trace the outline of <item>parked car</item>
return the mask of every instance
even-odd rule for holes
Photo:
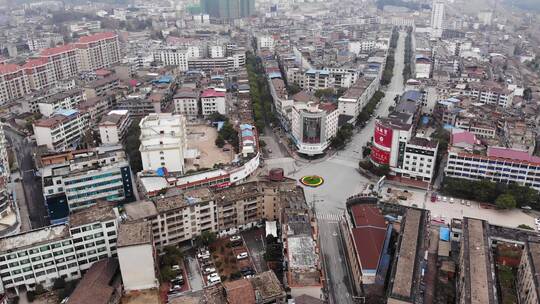
[[[443,197],[443,202],[447,202],[448,200],[448,198],[447,197]]]
[[[241,237],[237,235],[233,235],[235,236],[231,236],[230,239],[231,242],[236,242],[241,240]]]
[[[528,210],[532,210],[532,207],[528,206],[522,206],[521,209]]]
[[[172,265],[171,268],[173,271],[179,271],[180,270],[180,266],[178,265]]]
[[[171,285],[169,292],[170,291],[176,291],[181,289],[181,286],[179,285]]]
[[[540,218],[535,218],[535,223],[536,225],[540,225]]]
[[[450,198],[450,202],[449,200],[450,204],[452,204],[454,203],[454,198]]]
[[[255,274],[255,271],[250,267],[245,267],[240,270],[242,274],[242,275],[246,276],[244,275],[251,275]]]
[[[217,277],[209,277],[207,281],[208,284],[211,285],[216,284],[221,282],[221,280],[219,276]]]
[[[209,251],[203,251],[205,252],[201,252],[197,254],[197,258],[202,259],[206,259],[210,257],[210,255]]]
[[[208,267],[204,269],[204,272],[205,274],[214,273],[216,272],[216,269],[213,267]]]
[[[468,201],[465,201],[466,206],[471,206],[471,202],[467,200]]]
[[[240,260],[248,258],[248,254],[247,252],[243,252],[239,254],[238,254],[236,258],[238,259],[236,260]]]

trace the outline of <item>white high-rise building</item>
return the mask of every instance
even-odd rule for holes
[[[432,9],[431,24],[432,36],[437,38],[441,38],[442,36],[443,28],[444,16],[444,12],[445,6],[443,2],[437,0],[433,2]]]
[[[152,113],[142,119],[140,123],[141,134],[140,137],[141,144],[139,149],[141,154],[143,169],[155,171],[163,167],[167,172],[184,173],[184,151],[186,148],[186,133],[185,118],[180,115],[174,115],[170,113]]]

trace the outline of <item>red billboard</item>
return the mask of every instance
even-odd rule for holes
[[[386,165],[384,164],[388,165],[390,160],[390,152],[385,151],[377,148],[376,146],[372,146],[371,150],[370,157],[373,161],[379,164]]]
[[[376,123],[375,128],[374,135],[374,139],[375,143],[379,145],[387,148],[391,148],[393,132],[392,128],[388,128],[379,123]]]

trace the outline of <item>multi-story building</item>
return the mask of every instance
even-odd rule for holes
[[[162,113],[160,114],[150,114],[142,119],[140,123],[141,134],[140,137],[141,144],[140,149],[143,167],[144,170],[149,170],[156,171],[159,169],[169,172],[184,173],[184,151],[186,148],[186,135],[185,118],[180,115],[173,115],[169,113]]]
[[[198,91],[193,89],[188,88],[184,88],[177,91],[173,97],[174,109],[175,114],[180,114],[186,116],[194,117],[199,115],[199,95]]]
[[[80,278],[82,272],[88,269],[96,261],[110,257],[116,256],[117,217],[112,207],[107,205],[97,205],[89,209],[72,214],[69,224],[50,226],[7,237],[0,239],[0,293],[9,292],[19,293],[20,289],[33,290],[38,283],[47,288],[52,286],[55,280],[62,277],[67,281]]]
[[[201,0],[200,3],[203,12],[211,16],[212,17],[226,19],[235,19],[248,17],[254,14],[255,6],[255,0]]]
[[[257,37],[257,45],[259,49],[263,49],[274,50],[274,46],[275,42],[273,37],[270,35],[261,35]]]
[[[491,253],[491,244],[489,240],[489,226],[486,221],[465,217],[462,223],[463,233],[461,239],[461,247],[459,261],[459,272],[457,282],[456,295],[457,299],[456,303],[465,304],[479,303],[492,304],[498,303],[495,282],[495,270],[493,264],[493,257]]]
[[[230,55],[230,56],[218,58],[188,58],[188,70],[196,70],[209,71],[218,69],[222,69],[228,71],[236,70],[245,65],[246,63],[246,57],[244,51],[239,50]]]
[[[517,296],[519,299],[518,303],[523,304],[534,304],[540,302],[540,242],[537,240],[529,240],[525,245],[521,258],[516,279]]]
[[[79,104],[85,101],[86,97],[84,93],[81,89],[72,89],[48,95],[44,98],[39,99],[38,103],[37,103],[39,111],[43,116],[48,117],[52,115],[57,111],[63,109],[77,109]]]
[[[46,60],[52,64],[53,73],[56,80],[62,80],[73,77],[77,76],[80,70],[79,69],[77,50],[74,46],[70,44],[66,44],[58,47],[43,49],[40,53],[40,57],[42,60]]]
[[[87,20],[83,21],[80,21],[69,24],[69,30],[73,33],[83,34],[87,34],[91,32],[97,31],[101,29],[101,21],[97,20]]]
[[[468,150],[453,144],[448,151],[448,161],[444,170],[446,176],[471,180],[476,180],[485,179],[501,183],[514,183],[540,190],[540,158],[532,155],[527,151],[498,147],[488,147],[487,151],[482,149],[471,147],[474,150]]]
[[[106,95],[118,87],[120,82],[117,75],[114,74],[91,82],[85,85],[83,89],[85,93],[88,98],[97,97],[102,97]]]
[[[267,182],[251,182],[220,190],[216,187],[187,190],[182,194],[166,194],[162,197],[157,197],[152,201],[141,201],[125,205],[125,210],[129,221],[150,221],[152,225],[152,232],[156,246],[160,248],[169,245],[190,241],[204,231],[216,232],[220,235],[233,234],[239,231],[253,227],[262,220],[278,220],[281,214],[280,193],[289,194],[291,190],[295,188],[295,183],[291,179],[281,183]]]
[[[456,90],[456,92],[466,96],[470,96],[475,99],[482,104],[493,105],[504,107],[508,107],[512,105],[513,99],[515,95],[515,90],[511,90],[504,86],[504,84],[499,83],[492,81],[485,81],[481,82],[472,82],[468,84],[465,88]]]
[[[103,144],[110,145],[114,145],[123,142],[126,136],[132,121],[129,111],[125,110],[114,110],[105,115],[104,115],[98,125],[101,141]]]
[[[103,146],[90,150],[83,150],[67,152],[60,155],[65,155],[65,161],[45,166],[40,170],[43,183],[43,193],[49,212],[49,216],[52,223],[60,223],[65,222],[70,212],[91,206],[101,199],[111,203],[130,202],[135,199],[130,167],[125,154],[121,146]],[[42,157],[42,161],[57,157],[59,154],[53,154]]]
[[[2,64],[0,67],[0,104],[5,103],[14,99],[20,98],[29,93],[30,93],[30,87],[26,76],[23,68],[17,65],[13,64]]]
[[[10,170],[8,158],[8,149],[7,151],[8,144],[5,137],[4,132],[4,126],[0,122],[0,219],[5,217],[12,213],[10,208],[12,203],[9,192],[8,187],[7,189],[10,176]]]
[[[199,58],[199,47],[175,48],[170,48],[164,48],[153,52],[154,61],[166,66],[177,66],[180,71],[187,71],[189,67],[188,66],[188,59],[193,58]]]
[[[159,282],[156,275],[158,266],[156,262],[157,257],[151,230],[151,226],[149,222],[133,222],[131,223],[124,223],[120,224],[118,231],[117,251],[118,255],[124,288],[126,291],[150,289],[155,288],[159,286]]]
[[[359,78],[345,93],[345,94],[338,99],[338,109],[339,115],[346,115],[351,117],[350,121],[354,124],[358,116],[364,107],[369,101],[373,96],[377,90],[379,86],[379,81],[375,78]]]
[[[117,63],[120,61],[120,53],[118,35],[112,32],[102,32],[95,34],[81,37],[74,45],[77,50],[79,63],[79,69],[82,71],[94,71],[98,69],[105,68]]]
[[[59,34],[54,34],[50,33],[45,36],[41,37],[29,37],[26,41],[30,51],[32,52],[51,47],[63,42],[63,36]]]
[[[32,90],[38,90],[47,89],[53,87],[57,82],[54,72],[52,63],[45,58],[29,59],[23,66],[24,71],[27,76],[29,85]]]
[[[83,135],[88,129],[88,114],[79,112],[78,110],[70,109],[60,109],[55,112],[49,117],[40,119],[34,122],[33,128],[36,140],[38,146],[42,145],[46,146],[49,150],[58,151],[62,151],[78,145]]]
[[[208,116],[216,112],[223,115],[227,114],[226,100],[226,96],[225,92],[216,91],[215,89],[207,89],[202,92],[200,96],[201,102],[201,111],[203,116]]]
[[[334,104],[326,103],[316,103],[311,102],[295,104],[292,111],[292,121],[291,126],[293,138],[298,152],[303,154],[312,155],[322,154],[328,147],[332,138],[336,135],[338,128],[338,112],[337,108]]]

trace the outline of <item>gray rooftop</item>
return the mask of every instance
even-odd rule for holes
[[[138,201],[133,203],[125,204],[124,208],[129,220],[135,221],[152,217],[157,216],[158,213],[156,207],[152,201]]]
[[[151,226],[150,222],[133,222],[131,223],[123,223],[119,225],[118,234],[118,240],[117,247],[123,247],[139,245],[146,244],[151,244],[152,242]]]
[[[316,252],[315,243],[312,237],[303,235],[301,236],[294,236],[287,238],[287,242],[289,263],[289,268],[309,269],[316,268],[318,263],[318,256]]]
[[[50,226],[43,228],[7,237],[1,238],[0,241],[0,253],[12,252],[52,242],[56,240],[66,239],[70,237],[68,226],[64,225],[59,225],[55,226]]]
[[[105,201],[101,201],[96,204],[82,210],[74,212],[70,215],[69,222],[72,227],[77,226],[98,222],[108,221],[116,219],[116,216],[114,210],[114,206],[110,203]]]

